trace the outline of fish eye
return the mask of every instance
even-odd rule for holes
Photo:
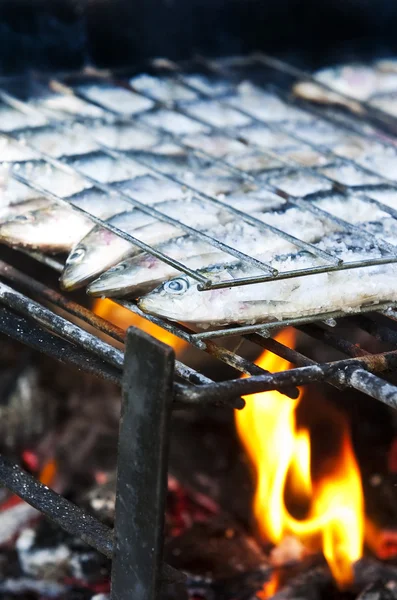
[[[35,219],[33,213],[23,213],[25,214],[20,214],[15,216],[13,219],[13,221],[20,222],[33,222]]]
[[[187,280],[183,278],[178,278],[169,281],[164,284],[164,290],[169,293],[176,294],[181,294],[187,291],[189,287],[189,284]]]
[[[108,270],[114,273],[115,272],[119,272],[123,271],[127,269],[127,264],[125,263],[120,263],[111,269]]]
[[[86,250],[84,246],[83,246],[76,248],[69,256],[67,260],[67,264],[72,264],[80,262],[83,258],[86,252]]]

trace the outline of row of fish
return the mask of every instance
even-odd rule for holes
[[[395,269],[393,264],[328,273],[317,272],[326,262],[378,260],[395,252],[397,221],[389,214],[397,209],[397,192],[386,182],[397,179],[397,153],[381,140],[351,133],[248,83],[236,87],[221,81],[205,85],[202,79],[191,80],[208,94],[221,94],[227,105],[212,99],[199,100],[197,94],[177,83],[141,75],[133,81],[135,87],[163,101],[181,101],[185,114],[171,109],[153,109],[154,103],[133,93],[134,111],[129,91],[102,85],[87,86],[80,92],[100,105],[124,114],[139,113],[138,123],[104,122],[100,109],[88,126],[80,123],[68,129],[57,146],[58,133],[43,122],[24,132],[18,143],[8,141],[0,150],[4,159],[0,184],[0,240],[12,246],[68,255],[60,281],[63,289],[72,290],[85,286],[92,296],[139,298],[142,309],[171,319],[205,326],[232,323],[248,323],[334,310],[353,310],[364,303],[397,300],[393,284]],[[181,274],[172,264],[173,260],[226,287],[202,292],[194,278]],[[236,279],[269,276],[275,269],[282,275],[280,280],[229,288],[225,282]],[[336,193],[334,183],[358,188],[365,196]],[[128,153],[125,160],[119,160],[102,149],[101,145]],[[287,273],[299,269],[312,269],[310,277],[288,278]],[[60,158],[64,165],[50,165],[40,153],[44,152]],[[254,123],[247,114],[263,121]],[[45,192],[58,196],[56,202]],[[33,188],[23,181],[33,181]]]

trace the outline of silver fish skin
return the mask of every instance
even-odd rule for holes
[[[0,224],[0,240],[10,245],[32,249],[36,249],[46,252],[68,252],[76,242],[86,235],[94,227],[94,222],[88,217],[77,211],[73,210],[73,205],[83,209],[100,218],[105,219],[116,213],[123,211],[129,206],[128,202],[114,198],[107,197],[91,189],[71,196],[67,200],[72,204],[71,208],[51,202],[41,208],[31,207],[26,203],[26,210],[14,215]]]
[[[135,256],[127,258],[105,272],[97,279],[91,283],[87,290],[88,294],[95,296],[123,297],[132,295],[137,296],[148,292],[156,287],[166,280],[178,275],[179,271],[160,259],[145,252]],[[294,246],[281,237],[277,236],[271,232],[259,230],[253,226],[243,222],[233,221],[224,225],[218,225],[205,231],[206,234],[231,247],[255,257],[263,256],[263,260],[266,261],[265,255],[272,250],[277,249],[286,251],[293,250]],[[191,269],[200,269],[213,264],[221,264],[229,262],[234,259],[231,255],[216,248],[205,241],[189,234],[172,240],[158,246],[159,250],[167,256],[180,262]],[[253,213],[252,216],[261,219],[263,213]]]
[[[114,233],[98,225],[83,239],[75,246],[68,258],[60,280],[62,288],[69,290],[75,289],[89,283],[99,275],[119,262],[130,256],[134,256],[140,252],[139,247],[135,246]],[[202,201],[196,198],[190,200],[165,202],[156,207],[159,211],[182,222],[188,226],[204,230],[219,223],[232,221],[235,217],[234,213],[214,204]],[[109,223],[149,245],[154,246],[183,235],[184,230],[178,227],[159,220],[138,210],[132,212],[116,215]],[[263,205],[263,201],[253,198],[246,201],[246,208],[251,212]]]
[[[16,215],[12,219],[0,224],[0,241],[11,246],[44,251],[42,252],[54,253],[68,251],[78,239],[84,236],[93,227],[93,222],[76,211],[53,204],[51,204],[43,208],[29,211]]]
[[[198,292],[197,281],[182,275],[166,282],[139,301],[140,308],[146,312],[168,319],[197,325],[203,328],[233,324],[252,324],[340,310],[350,314],[362,306],[397,300],[397,265],[389,264],[298,277],[289,279]],[[364,238],[338,232],[327,237],[317,245],[323,249],[333,252],[347,262],[380,257],[382,253]],[[261,271],[236,263],[227,267],[217,266],[200,272],[213,281],[225,281],[258,275]],[[309,267],[321,264],[319,260],[304,252],[275,257],[271,262],[272,266],[282,271]]]
[[[88,287],[88,293],[97,296],[121,297],[146,293],[164,281],[177,275],[178,271],[153,255],[143,254],[129,258],[105,272]],[[204,232],[227,245],[253,257],[258,258],[267,263],[269,258],[276,253],[294,252],[296,247],[284,237],[241,221],[234,221],[223,225],[219,225]],[[281,211],[273,209],[289,206],[282,199],[263,194],[262,212],[255,212],[250,215],[256,219],[293,235],[298,230],[300,239],[307,242],[313,242],[335,230],[335,225],[330,221],[321,223],[315,214],[302,211],[293,206]],[[187,235],[161,245],[158,249],[171,258],[181,262],[191,269],[203,268],[213,264],[223,264],[232,261],[231,256],[192,236]],[[248,199],[236,194],[231,197],[237,204],[239,198],[242,206]],[[328,204],[332,206],[339,197],[335,196],[328,199]],[[355,216],[367,216],[355,206]]]
[[[0,207],[0,225],[20,215],[23,215],[31,211],[40,209],[45,207],[52,203],[50,200],[46,198],[38,196],[37,198],[33,198],[29,200],[24,201],[17,204],[9,205],[4,207]]]
[[[38,210],[40,206],[30,205],[25,201],[26,210],[16,209],[8,211],[9,217],[2,219],[0,214],[0,240],[12,246],[17,246],[49,252],[68,252],[96,225],[88,217],[63,205],[47,201],[47,205],[43,205],[43,210]],[[163,181],[148,175],[115,183],[111,187],[117,191],[125,192],[144,204],[151,205],[171,199],[189,197],[189,193],[173,182]],[[117,214],[135,209],[133,205],[126,199],[115,195],[111,196],[97,188],[92,187],[72,195],[65,199],[71,204],[78,207],[97,217],[105,220]]]

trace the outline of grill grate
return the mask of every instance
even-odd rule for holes
[[[316,246],[230,206],[217,197],[204,192],[184,179],[162,170],[143,157],[132,156],[131,152],[106,145],[96,134],[95,124],[74,119],[74,132],[78,131],[81,137],[90,139],[103,154],[113,160],[128,165],[140,165],[157,177],[168,180],[187,188],[204,201],[217,205],[259,230],[270,231],[320,259],[323,264],[317,266],[280,272],[259,260],[225,244],[218,240],[134,199],[128,191],[122,192],[90,175],[77,165],[73,157],[54,157],[40,150],[35,142],[32,127],[9,132],[2,131],[1,135],[9,140],[16,140],[33,150],[39,159],[69,175],[83,178],[86,183],[112,195],[116,194],[158,220],[172,224],[240,260],[263,270],[263,275],[223,281],[212,281],[152,247],[77,207],[73,206],[70,201],[41,186],[26,174],[26,165],[15,163],[11,170],[13,177],[33,190],[63,205],[67,204],[123,238],[197,280],[202,290],[242,285],[373,265],[397,262],[396,246],[380,239],[356,224],[352,224],[314,204],[316,193],[309,202],[302,197],[294,196],[274,184],[273,180],[293,171],[314,177],[317,182],[344,196],[353,195],[396,219],[397,211],[371,195],[374,185],[367,185],[364,190],[349,186],[321,171],[322,167],[307,166],[289,157],[281,149],[266,149],[247,138],[241,128],[220,127],[194,114],[189,103],[174,101],[161,102],[129,81],[107,78],[103,81],[94,76],[82,80],[65,77],[62,81],[41,82],[41,86],[62,91],[101,109],[105,117],[117,119],[115,125],[128,124],[136,128],[136,132],[149,132],[168,140],[188,153],[189,157],[216,165],[225,173],[239,178],[242,183],[257,185],[275,194],[300,210],[312,213],[321,221],[331,222],[343,231],[357,233],[375,243],[382,253],[381,257],[346,262]],[[278,161],[279,167],[269,169],[268,175],[255,175],[233,165],[229,161],[192,146],[182,136],[148,122],[147,115],[153,115],[159,109],[166,109],[172,114],[181,116],[194,125],[204,128],[207,136],[220,135],[232,141],[237,141],[264,158]],[[316,152],[330,166],[339,167],[344,164],[365,175],[375,177],[378,186],[382,185],[384,190],[397,191],[397,183],[349,158],[339,156],[328,146],[311,142],[288,129],[288,122],[270,122],[224,98],[224,94],[216,95],[207,92],[195,85],[173,64],[167,75],[173,83],[195,93],[197,98],[213,103],[224,110],[230,110],[252,123],[274,133],[283,133],[302,149],[308,148]],[[105,84],[110,82],[121,90],[130,92],[154,104],[148,110],[132,115],[122,115],[102,101],[94,100],[87,91],[87,85]],[[36,119],[45,120],[46,126],[62,135],[70,130],[71,120],[49,118],[45,111],[3,90],[0,97],[7,106]],[[325,116],[308,104],[299,102],[300,109],[305,117],[316,118],[318,122],[326,122]],[[230,77],[230,66],[226,69],[218,64],[206,63],[207,70]],[[272,92],[272,97],[281,99],[291,108],[295,102],[280,92]],[[394,144],[378,137],[376,141],[396,156]],[[375,139],[370,134],[353,127],[353,131],[364,140]],[[237,94],[235,83],[227,92]],[[342,127],[334,118],[332,122]],[[268,86],[263,89],[269,93]],[[321,198],[321,192],[316,195]]]
[[[161,516],[164,509],[164,490],[158,482],[164,480],[167,437],[168,400],[173,399],[173,406],[221,405],[231,408],[241,408],[245,405],[241,395],[278,388],[293,398],[297,396],[296,386],[314,382],[324,381],[338,388],[355,388],[397,409],[397,386],[392,379],[397,366],[397,349],[372,355],[337,333],[336,319],[367,332],[377,339],[397,348],[397,312],[388,304],[362,308],[357,314],[349,316],[336,312],[263,324],[200,332],[144,313],[132,302],[119,300],[119,304],[165,329],[234,369],[237,378],[217,383],[176,359],[162,345],[131,328],[127,333],[3,260],[0,264],[0,331],[46,354],[123,386],[124,415],[129,415],[120,428],[118,495],[123,497],[116,508],[115,542],[111,532],[73,507],[0,457],[0,481],[65,528],[84,537],[90,544],[114,559],[113,598],[135,597],[142,600],[155,597],[160,579],[180,580],[180,575],[165,565],[161,570]],[[36,134],[44,127],[62,136],[71,128],[116,164],[139,165],[160,179],[168,180],[190,189],[204,201],[220,205],[248,223],[273,232],[318,257],[324,264],[313,269],[276,273],[265,264],[195,230],[211,244],[246,262],[260,266],[263,276],[229,282],[214,282],[90,214],[93,220],[196,279],[204,289],[252,283],[397,261],[396,247],[384,241],[374,240],[383,253],[379,259],[344,264],[331,254],[230,207],[219,198],[203,192],[184,179],[153,166],[150,161],[125,150],[107,145],[95,135],[106,124],[133,127],[132,131],[152,133],[186,151],[193,160],[204,161],[238,179],[241,185],[258,184],[302,210],[312,211],[320,220],[327,219],[343,229],[367,235],[364,229],[335,217],[274,185],[272,181],[291,171],[303,172],[343,195],[352,194],[396,218],[395,211],[372,196],[374,190],[396,190],[397,183],[351,160],[338,156],[331,148],[305,141],[306,146],[320,154],[327,166],[344,164],[376,179],[376,183],[354,188],[323,174],[319,168],[303,166],[281,152],[260,148],[244,137],[241,129],[217,126],[189,113],[189,104],[174,99],[159,101],[139,90],[126,78],[85,74],[80,77],[66,75],[56,80],[47,81],[37,76],[29,84],[43,94],[55,90],[84,101],[89,116],[56,114],[25,100],[15,82],[3,82],[0,96],[3,104],[37,125],[0,133],[7,140],[15,141],[24,149],[33,149],[37,159],[109,194],[117,194],[160,220],[172,222],[188,231],[187,227],[124,193],[86,173],[72,156],[50,156],[39,149]],[[205,136],[221,135],[281,164],[260,175],[244,171],[224,159],[189,145],[186,138],[144,121],[142,115],[155,113],[159,109],[170,110],[205,128]],[[343,118],[333,109],[320,110],[307,103],[289,98],[283,90],[266,84],[263,89],[284,101],[288,107],[298,107],[306,118],[316,118],[363,140],[374,140],[395,155],[394,142],[385,136],[380,140],[377,133],[381,124],[391,132],[392,117],[363,104],[362,113]],[[303,354],[270,338],[274,330],[289,325],[343,353],[343,360],[319,364]],[[153,103],[145,113],[121,114],[87,96],[82,87],[88,83],[104,85],[110,82],[126,92]],[[270,374],[222,345],[223,339],[239,336],[288,360],[295,367],[286,372]],[[214,101],[224,110],[230,108],[225,91],[202,90],[178,65],[163,62],[151,67],[155,74],[165,74],[173,83],[207,101]],[[290,73],[289,67],[262,56],[248,59],[201,64],[207,74],[228,75],[229,88],[236,89],[240,68],[271,66]],[[10,176],[33,191],[86,214],[53,191],[44,188],[29,174],[28,161],[10,163]],[[136,441],[130,426],[134,422],[146,435],[135,448],[145,456],[150,454],[150,468],[135,472],[130,461],[131,438]],[[257,125],[291,136],[286,122],[264,123],[263,119],[233,105],[234,110]],[[35,252],[24,252],[58,273],[64,267],[57,259]],[[143,373],[148,363],[157,365],[158,375],[137,383],[136,373]],[[138,396],[145,399],[144,406],[134,412],[134,402]],[[157,431],[159,438],[158,446],[153,447],[152,440]],[[138,490],[133,499],[127,497],[132,488]],[[294,134],[291,139],[303,145],[303,140]],[[163,383],[163,397],[155,386]],[[156,555],[141,550],[154,547]],[[292,76],[305,77],[293,69]],[[241,372],[252,376],[241,380]],[[129,509],[127,522],[123,506]],[[134,554],[134,548],[140,548],[141,555]],[[133,352],[137,342],[141,351]],[[147,520],[138,521],[144,512]],[[311,195],[321,198],[321,191]]]

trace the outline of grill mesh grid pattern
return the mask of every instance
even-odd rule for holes
[[[206,86],[173,63],[157,63],[151,70],[166,77],[168,97],[160,99],[133,83],[140,80],[85,74],[81,77],[69,76],[49,80],[33,78],[33,86],[41,101],[29,102],[11,86],[5,83],[1,86],[0,95],[4,108],[20,116],[18,129],[2,130],[1,135],[5,140],[18,143],[24,151],[31,150],[35,159],[10,163],[10,175],[31,190],[81,212],[93,220],[196,279],[203,289],[240,285],[397,261],[396,247],[373,236],[358,225],[349,223],[315,206],[313,199],[329,193],[353,195],[396,219],[397,211],[378,200],[373,192],[381,190],[397,193],[397,183],[351,159],[337,155],[332,146],[313,142],[291,131],[291,124],[310,125],[313,121],[344,135],[370,143],[374,141],[397,160],[394,144],[387,136],[380,137],[368,117],[372,116],[390,126],[390,115],[363,106],[364,121],[353,114],[346,124],[336,111],[320,110],[312,105],[289,97],[281,88],[275,89],[270,75],[268,83],[263,84],[263,92],[277,102],[287,114],[299,115],[298,121],[273,117],[267,121],[247,108],[238,96],[239,68],[270,66],[278,71],[283,69],[294,76],[306,77],[304,73],[260,55],[253,58],[215,63],[205,62],[203,66],[207,77],[215,76],[216,85]],[[278,273],[268,265],[220,242],[202,232],[196,231],[133,198],[85,169],[84,159],[91,154],[54,156],[40,149],[40,133],[43,129],[60,136],[72,133],[95,152],[115,165],[125,165],[125,169],[142,169],[160,180],[169,180],[186,188],[206,202],[219,205],[253,226],[282,237],[317,257],[322,263],[315,267]],[[202,191],[183,177],[158,168],[147,158],[127,148],[107,143],[102,131],[115,126],[126,127],[130,136],[143,134],[155,136],[158,144],[172,144],[186,154],[188,159],[238,181],[238,190],[254,184],[303,211],[310,211],[320,220],[331,221],[342,230],[357,232],[371,239],[381,251],[381,257],[347,263],[315,246],[229,206],[222,198]],[[34,175],[34,164],[47,165],[83,182],[83,187],[94,186],[106,194],[116,194],[156,218],[173,223],[237,258],[263,269],[263,275],[241,279],[213,282],[166,255],[70,203],[69,199],[43,187]],[[177,134],[172,131],[172,121],[154,125],[150,119],[160,110],[164,114],[179,115],[206,140],[218,135],[232,143],[237,141],[247,151],[273,162],[268,170],[262,169],[259,173],[242,169],[226,158],[193,146],[191,134]],[[201,349],[206,349],[211,338],[254,333],[267,337],[272,329],[288,325],[301,325],[308,322],[338,318],[342,313],[325,313],[306,318],[296,318],[264,325],[252,325],[197,333],[159,318],[144,314],[133,302],[119,301],[122,305],[168,330]],[[321,189],[310,194],[311,202],[304,197],[294,196],[273,183],[292,171],[314,178]],[[244,119],[245,126],[215,125],[202,116],[192,115],[198,103],[209,103],[223,111],[233,110],[233,119]],[[324,167],[348,165],[364,177],[375,178],[375,183],[356,186],[350,186],[324,173]],[[266,148],[254,143],[244,134],[251,127],[286,137],[292,141],[283,148]],[[291,147],[314,151],[322,166],[302,165],[287,153]],[[122,92],[122,103],[102,96],[102,102],[92,96],[93,86],[105,87],[110,83]],[[63,95],[76,101],[69,114],[59,110],[56,100]],[[38,259],[59,270],[62,266],[53,259],[37,253],[30,253]],[[386,310],[389,306],[378,305],[379,310]],[[364,307],[363,312],[372,308]]]
[[[93,108],[101,111],[100,128],[109,118],[116,119],[119,126],[132,125],[130,135],[151,134],[178,147],[186,154],[188,161],[196,160],[210,170],[216,168],[219,174],[239,180],[241,191],[245,185],[267,190],[300,211],[310,212],[321,222],[330,222],[341,231],[355,232],[374,242],[382,256],[345,263],[336,256],[283,230],[231,206],[220,197],[205,192],[187,178],[160,168],[142,153],[138,154],[106,143],[97,134],[99,120],[74,124],[75,137],[89,139],[100,154],[117,163],[125,163],[125,169],[140,167],[159,179],[170,180],[186,188],[205,202],[217,205],[258,230],[280,236],[319,259],[319,263],[312,267],[279,272],[267,264],[177,220],[165,215],[158,209],[138,201],[127,192],[116,191],[109,182],[99,180],[85,168],[84,162],[73,157],[54,157],[40,150],[39,137],[31,127],[1,133],[5,138],[18,140],[35,152],[39,162],[47,163],[71,177],[83,178],[85,186],[94,186],[109,194],[117,194],[135,206],[159,220],[172,224],[229,254],[231,259],[236,258],[262,270],[264,274],[224,281],[212,281],[159,251],[91,215],[93,221],[104,226],[197,280],[203,290],[234,286],[397,261],[396,246],[377,237],[356,223],[352,223],[319,207],[315,201],[316,197],[321,199],[324,189],[345,196],[353,195],[393,218],[397,218],[397,210],[377,198],[372,190],[397,191],[397,182],[348,158],[338,155],[329,145],[314,143],[291,130],[292,118],[267,120],[257,116],[257,110],[246,108],[244,96],[239,96],[237,85],[229,83],[216,95],[191,82],[192,78],[178,72],[168,71],[167,78],[175,86],[195,95],[195,100],[183,101],[159,101],[146,91],[139,90],[132,80],[111,80],[121,90],[123,102],[117,113],[117,98],[109,100],[106,96],[101,101],[93,98],[92,87],[99,83],[106,86],[108,81],[98,81],[98,77],[86,78],[83,84],[69,80],[47,82],[52,88],[80,99],[89,106],[86,115]],[[188,135],[172,133],[173,121],[167,121],[167,115],[173,119],[178,115],[186,120],[185,127],[199,130],[201,138],[219,136],[231,142],[238,142],[257,158],[268,162],[272,166],[257,173],[232,164],[230,158],[220,157],[194,146]],[[61,136],[70,132],[71,121],[82,121],[78,115],[68,119],[50,118],[48,112],[36,104],[28,103],[3,90],[0,94],[3,103],[41,124],[45,120],[47,129],[54,130]],[[271,101],[283,102],[285,115],[299,119],[303,122],[329,123],[329,117],[322,116],[308,104],[296,108],[292,100],[272,91]],[[32,161],[25,163],[15,163],[12,168],[12,176],[39,194],[48,195],[54,200],[64,204],[70,201],[41,186],[29,172]],[[310,195],[310,199],[289,193],[281,182],[292,173],[312,178],[316,191]],[[259,127],[263,131],[288,137],[287,148],[265,148],[244,133],[248,127]],[[315,152],[321,166],[305,165],[290,156],[288,145],[298,150]],[[346,165],[365,181],[373,182],[357,187],[343,183],[337,171]],[[221,117],[227,126],[214,125],[212,117],[204,118],[202,114],[207,105],[227,114]],[[343,133],[370,143],[375,134],[366,133],[356,127],[354,135],[343,126]],[[376,143],[389,153],[389,159],[397,161],[394,145],[378,136]],[[158,110],[165,120],[163,126],[152,124]],[[230,68],[225,72],[218,64],[215,71],[229,75]],[[239,126],[227,125],[230,120]],[[130,104],[125,98],[131,95]],[[215,67],[207,65],[212,72]]]

